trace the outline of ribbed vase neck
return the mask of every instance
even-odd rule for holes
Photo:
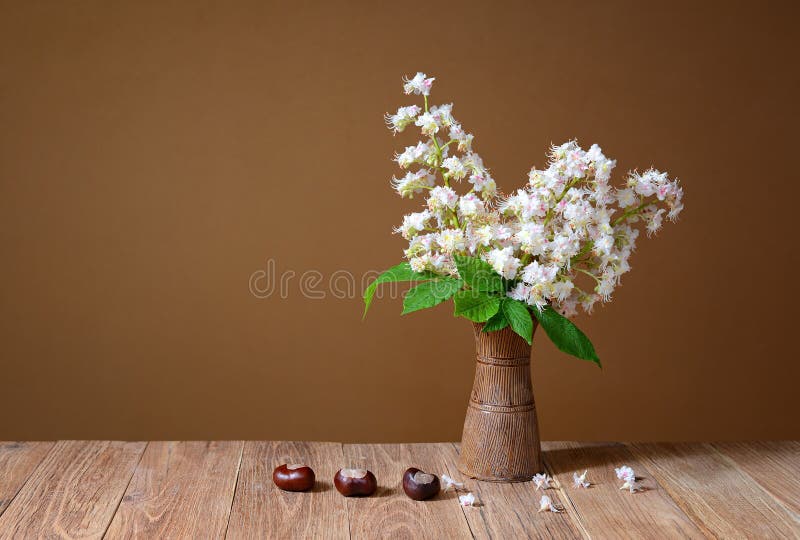
[[[477,362],[499,365],[520,365],[530,363],[531,346],[509,327],[493,332],[483,332],[484,323],[474,323]],[[536,321],[534,321],[534,333],[536,329]]]

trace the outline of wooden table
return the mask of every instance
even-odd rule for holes
[[[476,495],[482,506],[461,508],[456,494],[449,492],[425,503],[408,500],[399,485],[402,472],[410,465],[463,480],[455,467],[458,445],[451,443],[421,444],[357,444],[285,442],[152,442],[64,441],[0,443],[0,537],[183,537],[202,538],[369,537],[506,538],[529,537],[657,537],[800,538],[800,442],[669,444],[641,444],[544,442],[546,468],[557,482],[545,492],[565,509],[563,513],[536,513],[540,494],[532,483],[496,484],[466,480],[466,487]],[[331,484],[334,473],[341,467],[366,466],[377,475],[380,487],[373,497],[357,499],[341,497]],[[271,484],[272,469],[280,463],[300,461],[312,465],[319,481],[311,493],[285,493]],[[632,466],[647,490],[634,494],[621,490],[613,469],[624,464]],[[572,472],[588,469],[589,489],[573,488]]]

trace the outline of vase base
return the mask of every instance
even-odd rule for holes
[[[456,468],[465,476],[471,479],[483,482],[502,483],[519,483],[532,481],[532,476],[506,477],[494,477],[490,476],[486,477],[477,475],[464,470],[459,466]]]

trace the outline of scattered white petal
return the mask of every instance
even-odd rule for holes
[[[624,466],[614,469],[618,479],[623,480],[623,485],[619,488],[620,490],[627,489],[632,493],[643,490],[642,486],[636,479],[635,473],[631,467],[623,465]]]
[[[470,492],[465,495],[459,495],[459,501],[461,505],[466,507],[469,506],[473,507],[478,505],[476,498],[473,493]]]
[[[624,465],[623,466],[615,469],[615,471],[617,478],[624,481],[635,480],[635,474],[632,468],[628,466]]]
[[[551,499],[551,498],[546,495],[542,495],[538,512],[547,511],[556,513],[560,513],[563,509],[560,505],[554,504]]]
[[[641,486],[640,482],[638,482],[634,479],[630,480],[626,480],[619,489],[621,490],[628,489],[630,493],[634,493],[639,491],[643,491],[644,488]]]
[[[579,488],[587,488],[592,484],[586,480],[588,470],[585,470],[582,475],[578,475],[576,471],[573,474],[574,487]]]
[[[552,479],[548,474],[537,473],[532,479],[532,480],[536,486],[536,490],[539,490],[540,488],[547,489],[551,487],[551,483]]]
[[[442,474],[440,478],[444,486],[443,491],[446,492],[450,490],[458,491],[464,488],[464,484],[456,481],[452,478],[446,474]]]

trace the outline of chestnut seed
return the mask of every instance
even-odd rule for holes
[[[334,483],[336,488],[342,495],[347,497],[354,496],[368,496],[374,493],[377,488],[377,480],[373,473],[364,469],[349,469],[345,468],[338,471],[334,478]]]
[[[421,501],[432,497],[439,493],[440,489],[440,483],[439,479],[436,475],[427,473],[416,468],[411,467],[405,471],[402,481],[403,489],[408,497],[414,500]]]
[[[309,490],[314,487],[315,479],[315,473],[310,467],[300,464],[283,464],[273,470],[273,481],[277,487],[283,490],[296,492]]]

